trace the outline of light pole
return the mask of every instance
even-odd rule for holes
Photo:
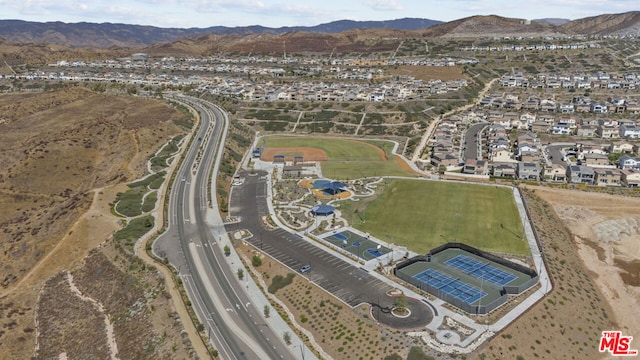
[[[479,312],[481,307],[481,303],[483,288],[483,284],[484,276],[481,276],[481,296],[478,301],[478,305],[476,313],[477,313],[476,316],[479,317]]]
[[[457,212],[455,213],[456,221],[456,230],[454,240],[454,242],[457,242],[457,236],[459,229],[459,218],[460,214]]]

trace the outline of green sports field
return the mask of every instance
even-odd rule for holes
[[[320,149],[327,153],[328,161],[321,162],[322,173],[326,177],[338,180],[348,180],[366,177],[385,176],[415,176],[416,174],[398,164],[395,158],[391,153],[392,143],[383,141],[365,141],[318,137],[265,137],[259,144],[265,148],[302,147],[308,147]],[[383,154],[388,158],[385,160]]]
[[[528,256],[530,253],[512,192],[509,188],[460,183],[416,180],[386,179],[383,192],[374,200],[357,202],[347,201],[340,202],[339,208],[353,227],[369,233],[382,240],[404,246],[413,251],[424,254],[433,248],[446,242],[459,241],[486,251]]]

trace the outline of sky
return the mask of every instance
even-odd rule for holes
[[[447,21],[478,15],[497,15],[507,17],[530,19],[547,18],[559,18],[576,19],[608,13],[617,13],[640,10],[640,2],[636,0],[528,0],[520,1],[504,0],[274,0],[0,0],[0,19],[15,19],[40,22],[59,21],[70,23],[83,22],[102,23],[106,22],[181,28],[220,26],[239,26],[260,25],[270,27],[295,26],[311,26],[338,20],[390,20],[408,17]]]

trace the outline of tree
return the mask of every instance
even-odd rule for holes
[[[291,344],[291,336],[289,332],[287,331],[285,331],[283,335],[283,339],[287,345]]]
[[[389,355],[384,358],[384,360],[402,360],[403,358],[399,355],[396,353]]]
[[[401,310],[402,309],[406,309],[408,306],[408,301],[406,296],[402,293],[400,295],[395,298],[394,305],[397,309]]]
[[[227,245],[225,245],[224,248],[224,254],[227,256],[231,255],[230,254],[230,247]]]
[[[269,305],[264,305],[263,312],[265,317],[268,318],[270,315],[270,309]]]
[[[254,255],[252,258],[252,265],[255,267],[257,267],[261,265],[262,263],[262,258],[258,255]]]
[[[239,268],[237,271],[237,275],[240,280],[242,280],[244,276],[244,272],[242,268]]]

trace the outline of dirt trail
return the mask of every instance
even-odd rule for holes
[[[477,97],[473,101],[468,104],[458,108],[449,111],[441,115],[436,117],[431,123],[425,132],[421,139],[419,144],[416,148],[413,155],[411,161],[416,162],[420,157],[427,143],[433,132],[439,123],[441,119],[445,118],[457,112],[467,110],[475,106],[478,101],[484,96],[499,79],[500,78],[496,78],[485,84],[484,88],[479,92]]]
[[[71,289],[81,300],[89,302],[95,307],[96,307],[101,314],[104,315],[105,328],[107,336],[107,344],[109,348],[111,360],[119,360],[117,343],[115,338],[113,325],[109,319],[109,315],[105,313],[104,306],[99,302],[92,298],[86,296],[78,289],[73,281],[73,277],[71,273],[67,273],[67,281]]]
[[[60,240],[52,250],[47,254],[18,282],[0,293],[0,297],[6,296],[19,289],[36,286],[54,274],[60,271],[86,256],[90,250],[96,247],[113,233],[120,228],[119,220],[111,215],[109,203],[115,196],[115,194],[126,189],[126,185],[122,184],[93,190],[94,195],[90,209],[80,216],[64,237]]]

